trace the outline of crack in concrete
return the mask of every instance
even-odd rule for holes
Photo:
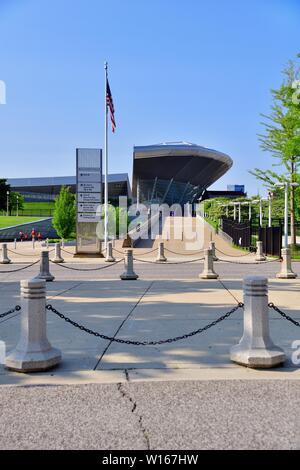
[[[122,328],[125,323],[130,317],[134,311],[141,302],[142,300],[150,290],[152,287],[154,283],[154,281],[152,281],[148,286],[145,291],[141,294],[137,301],[131,309],[130,311],[125,318],[121,323],[118,328],[116,332],[114,333],[113,338],[117,338],[116,337]],[[102,360],[104,356],[107,352],[113,342],[112,340],[108,342],[108,344],[102,353],[95,366],[92,370],[97,370],[98,367]]]
[[[136,402],[124,388],[122,383],[118,383],[117,386],[118,390],[123,398],[130,402],[131,407],[131,411],[132,413],[137,415],[138,417],[138,423],[146,445],[147,450],[151,450],[150,440],[149,435],[143,423],[143,419],[142,415],[138,413],[137,404]]]

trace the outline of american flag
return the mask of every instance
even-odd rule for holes
[[[115,132],[116,127],[116,123],[114,113],[114,107],[113,100],[109,84],[108,80],[107,79],[106,86],[106,104],[109,109],[112,128],[112,132]]]

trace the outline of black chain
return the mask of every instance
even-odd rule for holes
[[[239,255],[227,254],[226,253],[222,251],[221,251],[216,245],[215,250],[224,255],[227,256],[235,258],[238,258],[250,255],[252,254],[249,252],[242,254]]]
[[[278,258],[270,260],[262,261],[244,262],[235,261],[222,259],[223,258],[219,258],[218,261],[219,261],[232,264],[247,265],[259,265],[271,263],[273,262],[280,261],[280,258]]]
[[[123,258],[119,260],[104,266],[96,267],[98,268],[90,268],[84,269],[80,268],[76,268],[69,266],[67,266],[62,264],[58,264],[54,263],[52,260],[48,260],[51,262],[62,268],[77,271],[98,271],[100,270],[109,268],[119,263],[125,259]]]
[[[7,316],[8,315],[21,310],[21,306],[17,305],[15,307],[8,311],[1,314],[0,315],[0,319],[1,319]]]
[[[297,326],[300,327],[300,322],[299,322],[295,320],[291,317],[281,310],[276,306],[275,307],[274,303],[270,302],[268,305],[270,309],[271,308],[278,313],[284,318],[292,323]]]
[[[166,261],[167,262],[162,262],[159,264],[168,265],[174,265],[192,263],[198,261],[200,261],[204,259],[204,257],[196,259],[183,261],[174,262],[170,262]],[[154,264],[158,264],[157,261],[146,260],[144,259],[139,259],[134,257],[133,259],[136,261],[144,263]]]
[[[201,253],[203,253],[204,249],[197,251],[196,251],[192,253],[185,253],[175,252],[171,250],[166,247],[164,247],[164,250],[171,253],[172,254],[184,256],[191,256]]]
[[[16,269],[12,270],[4,271],[0,271],[0,274],[8,274],[24,270],[25,269],[29,268],[40,262],[40,260],[38,260],[34,262],[21,268]]]
[[[7,247],[7,251],[14,254],[25,257],[32,257],[39,256],[39,254],[34,254],[36,253],[30,254],[25,254],[20,252],[14,251],[8,248]]]
[[[123,344],[138,346],[151,346],[160,345],[168,343],[172,343],[180,340],[188,338],[203,332],[214,326],[227,318],[236,311],[240,308],[243,308],[244,304],[243,303],[239,303],[228,312],[206,326],[186,334],[172,338],[162,340],[154,341],[135,341],[119,339],[114,337],[110,337],[99,333],[85,327],[72,320],[56,310],[52,305],[49,304],[45,307],[50,311],[51,311],[65,321],[85,332],[100,338],[111,342],[115,342]]]

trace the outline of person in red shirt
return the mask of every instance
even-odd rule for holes
[[[36,232],[34,228],[33,228],[31,232],[32,241],[33,240],[35,240],[36,236]]]
[[[38,236],[36,237],[38,237],[38,241],[40,241],[41,243],[42,239],[42,235],[41,232],[38,232]]]

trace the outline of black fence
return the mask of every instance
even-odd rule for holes
[[[243,248],[247,248],[252,251],[255,250],[257,241],[263,241],[263,252],[268,255],[281,257],[282,239],[282,225],[278,222],[274,224],[277,226],[267,227],[260,227],[254,223],[254,224],[249,221],[238,222],[231,219],[222,218],[221,225],[222,230],[232,238],[234,244]]]
[[[240,223],[235,221],[231,219],[222,218],[221,225],[222,230],[228,235],[232,238],[234,244],[244,248],[248,248],[252,245],[251,240],[252,236],[251,229],[251,225],[250,221]]]

